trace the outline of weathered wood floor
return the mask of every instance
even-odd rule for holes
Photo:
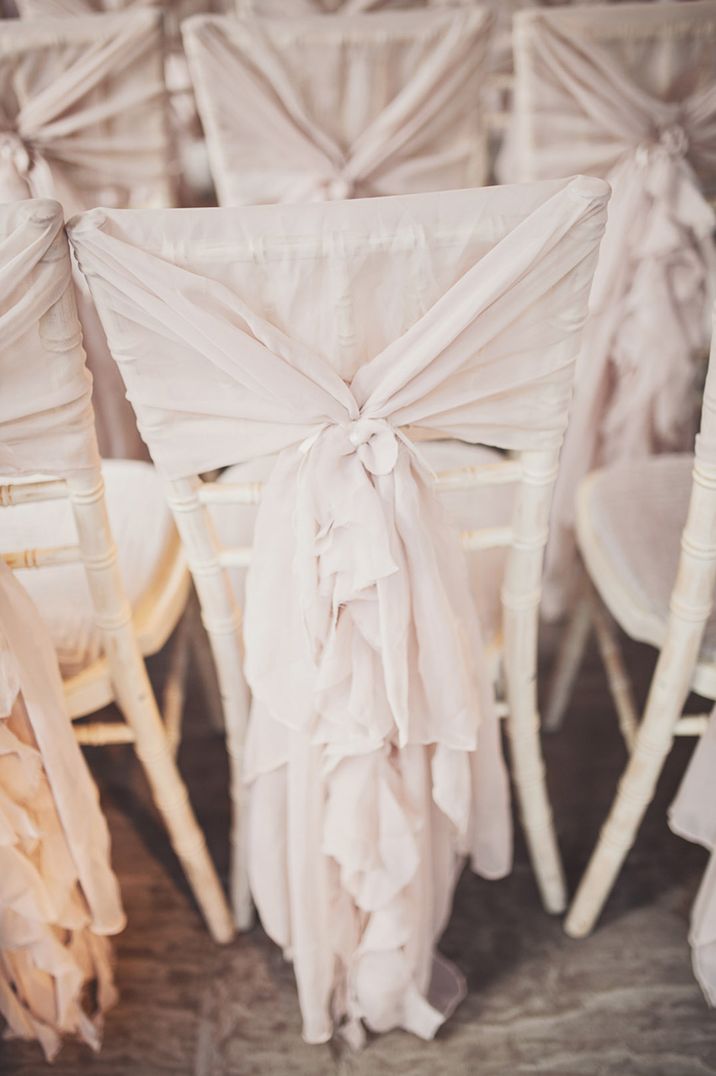
[[[689,910],[705,860],[704,852],[673,837],[666,828],[665,814],[692,746],[683,741],[674,750],[654,804],[597,932],[585,942],[571,941],[541,909],[522,843],[518,840],[514,874],[500,883],[488,883],[465,873],[458,891],[454,915],[442,946],[469,976],[470,996],[434,1042],[427,1045],[399,1032],[379,1037],[357,1056],[334,1046],[304,1046],[291,968],[258,928],[223,950],[212,945],[202,927],[150,805],[142,778],[129,749],[95,751],[90,761],[99,781],[114,840],[115,862],[123,887],[130,926],[116,942],[121,1003],[108,1017],[103,1053],[98,1057],[69,1042],[51,1070],[58,1076],[297,1076],[523,1076],[699,1076],[716,1072],[716,1015],[709,1012],[692,977],[687,940]],[[548,770],[562,849],[572,886],[586,860],[624,759],[600,668],[593,653],[586,664],[565,730],[546,740]],[[228,815],[226,769],[221,740],[201,730],[201,698],[190,698],[188,726],[181,761],[216,860],[225,875]],[[0,1044],[0,1072],[5,1076],[35,1076],[48,1070],[33,1045]],[[630,651],[645,679],[651,666],[648,651]]]

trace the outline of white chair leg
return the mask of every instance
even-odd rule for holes
[[[537,704],[537,669],[538,615],[543,554],[547,533],[551,490],[557,470],[557,454],[552,452],[533,452],[522,454],[523,475],[517,495],[513,520],[514,540],[507,566],[502,596],[504,619],[504,662],[512,768],[524,829],[532,864],[545,909],[554,914],[561,913],[566,906],[566,887],[547,790],[539,733],[539,718]]]
[[[189,606],[190,626],[190,644],[192,663],[201,687],[203,707],[208,726],[215,732],[225,734],[225,724],[222,698],[217,676],[216,665],[207,633],[202,622],[198,602],[193,594]]]
[[[242,669],[243,659],[240,614],[226,574],[218,560],[218,544],[209,517],[199,499],[199,479],[170,482],[168,496],[187,556],[201,606],[201,618],[209,638],[221,694],[227,749],[230,766],[230,790],[232,805],[231,851],[231,898],[235,921],[240,930],[248,930],[253,921],[253,908],[249,892],[247,862],[248,849],[246,840],[248,795],[243,778],[243,758],[248,705],[248,690]]]
[[[618,641],[616,627],[601,602],[597,594],[593,593],[590,598],[591,615],[602,660],[607,677],[610,691],[617,713],[619,726],[629,754],[634,750],[639,724],[637,709],[634,701],[631,682],[624,664]]]
[[[162,695],[162,710],[165,732],[173,757],[176,758],[181,737],[182,720],[186,695],[186,680],[188,668],[190,633],[190,625],[185,611],[176,629],[167,673]]]
[[[655,786],[672,743],[673,733],[680,716],[684,692],[675,690],[662,676],[652,687],[645,715],[638,729],[634,749],[619,785],[618,791],[594,852],[579,886],[565,923],[565,930],[571,937],[580,938],[591,932],[634,840],[644,814],[653,796]]]
[[[218,942],[228,942],[234,934],[233,922],[203,835],[190,805],[186,788],[176,766],[133,628],[131,612],[117,564],[116,550],[111,540],[103,497],[104,488],[101,475],[91,475],[69,479],[70,496],[98,624],[115,690],[116,701],[134,736],[135,750],[147,776],[155,802],[164,820],[172,844],[213,937]],[[102,526],[97,525],[99,505],[103,516]]]
[[[556,732],[561,728],[567,706],[572,695],[575,679],[582,662],[588,639],[591,625],[590,608],[587,599],[580,593],[568,622],[563,629],[549,687],[542,725],[546,732]]]

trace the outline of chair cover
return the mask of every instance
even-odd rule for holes
[[[477,186],[486,178],[486,141],[480,101],[491,17],[479,6],[436,11],[382,12],[367,15],[270,19],[197,18],[183,23],[184,38],[220,205],[310,201]]]
[[[609,220],[590,303],[591,315],[584,342],[584,359],[577,376],[575,401],[555,496],[553,526],[547,556],[546,612],[559,613],[565,606],[574,559],[572,532],[575,489],[581,477],[596,465],[658,450],[690,447],[697,409],[695,358],[707,347],[709,296],[716,272],[712,234],[716,217],[701,191],[716,181],[716,2],[696,0],[690,3],[630,4],[526,12],[515,16],[515,130],[502,175],[537,180],[581,171],[606,177],[613,188]]]
[[[458,536],[449,526],[407,428],[515,449],[557,446],[562,436],[580,331],[604,219],[607,187],[599,180],[579,179],[557,183],[284,207],[146,213],[96,210],[73,220],[69,230],[155,461],[169,480],[279,452],[259,505],[245,611],[246,672],[253,694],[245,774],[251,785],[249,868],[253,893],[266,930],[294,959],[306,1041],[324,1042],[342,1020],[358,1035],[361,1019],[377,1032],[399,1026],[430,1038],[465,989],[457,970],[435,956],[434,946],[447,920],[461,852],[470,851],[474,869],[495,878],[509,870],[511,851],[508,793],[490,681]]]
[[[102,936],[118,932],[125,925],[117,884],[109,863],[109,837],[96,792],[67,716],[55,651],[47,629],[29,598],[0,558],[0,1009],[13,1035],[39,1039],[49,1059],[56,1053],[62,1032],[76,1033],[96,1048],[99,1044],[102,1013],[114,999],[109,949]],[[57,315],[72,284],[61,207],[47,200],[0,206],[0,330],[3,346],[0,356],[0,473],[67,475],[99,465],[90,401],[90,380],[85,367],[77,320]],[[96,979],[98,1014],[85,1014],[85,986]]]
[[[0,202],[31,196],[58,198],[68,215],[96,205],[133,206],[172,204],[172,168],[163,101],[162,40],[159,12],[146,10],[109,15],[7,22],[0,25]],[[95,378],[94,401],[102,453],[108,456],[145,456],[145,450],[88,296],[79,291],[78,300],[89,364]]]

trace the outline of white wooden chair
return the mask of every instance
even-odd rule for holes
[[[187,20],[182,28],[199,110],[206,134],[209,159],[221,205],[311,201],[469,187],[484,184],[487,176],[487,130],[481,102],[491,18],[482,7],[472,6],[436,10],[384,11],[360,15],[309,15],[294,19],[206,17]],[[243,107],[236,109],[236,94],[242,95]]]
[[[32,196],[58,199],[68,216],[99,204],[118,206],[167,206],[175,204],[176,168],[168,127],[163,65],[164,50],[161,13],[156,10],[137,10],[69,17],[7,20],[0,25],[0,200],[7,201]],[[146,453],[91,303],[78,274],[78,304],[88,361],[94,378],[94,401],[100,447],[103,457],[146,458]]]
[[[515,74],[514,123],[500,175],[502,181],[533,180],[580,172],[606,177],[613,191],[575,387],[575,398],[555,492],[553,525],[546,556],[544,615],[555,617],[573,609],[573,622],[564,634],[565,650],[558,662],[553,699],[545,714],[546,726],[558,726],[585,626],[585,611],[576,599],[579,575],[574,538],[575,495],[580,479],[595,467],[666,451],[684,451],[691,445],[698,414],[698,386],[708,348],[710,295],[716,284],[716,251],[712,237],[716,218],[708,197],[716,188],[716,4],[711,0],[689,3],[595,4],[527,10],[514,17]]]
[[[233,935],[229,910],[174,760],[182,704],[183,626],[178,627],[179,645],[166,692],[168,728],[164,727],[142,657],[157,652],[178,626],[186,605],[190,584],[182,549],[163,502],[160,484],[151,465],[137,461],[107,461],[100,470],[90,399],[91,382],[85,367],[61,207],[50,200],[31,200],[0,206],[0,321],[2,325],[0,416],[1,529],[0,553],[17,574],[38,607],[56,645],[70,717],[77,720],[115,702],[122,714],[122,722],[87,722],[76,725],[79,742],[92,745],[133,743],[178,857],[214,939],[225,942]]]
[[[70,227],[71,242],[86,276],[150,449],[169,480],[169,498],[186,551],[214,652],[224,700],[235,809],[233,902],[239,924],[249,922],[250,908],[244,869],[242,767],[247,688],[241,673],[241,627],[239,607],[226,570],[246,566],[253,555],[249,544],[227,547],[220,542],[209,508],[256,505],[262,498],[262,481],[273,461],[248,462],[294,441],[305,427],[243,420],[251,396],[241,389],[243,363],[250,361],[255,345],[245,323],[276,348],[283,334],[322,357],[347,383],[381,342],[405,331],[469,267],[509,232],[513,220],[538,229],[542,203],[564,198],[564,212],[593,212],[588,231],[575,227],[574,240],[587,256],[566,276],[573,254],[569,229],[562,237],[565,262],[558,274],[571,295],[554,298],[574,313],[559,323],[565,337],[545,349],[548,365],[558,350],[563,361],[561,377],[569,379],[597,240],[603,222],[604,186],[564,182],[543,187],[460,192],[287,207],[116,214],[97,211],[78,218]],[[538,413],[563,424],[568,394],[559,390],[541,412],[516,393],[517,420],[508,433],[493,427],[486,404],[485,441],[520,450],[510,461],[468,447],[453,467],[440,447],[441,487],[448,491],[514,485],[515,499],[501,525],[476,527],[462,538],[467,549],[508,551],[502,596],[503,615],[484,629],[503,658],[513,770],[530,852],[545,907],[553,913],[565,908],[565,888],[544,780],[536,708],[536,647],[541,565],[559,441],[529,430]],[[245,463],[218,483],[201,482],[199,474],[239,459]],[[552,268],[522,275],[537,288],[550,288]],[[245,518],[227,529],[234,542],[251,534],[252,521]],[[533,248],[518,238],[509,239],[515,262],[531,256]],[[380,327],[373,318],[376,286],[396,299],[380,306]],[[438,421],[421,435],[447,435]],[[503,332],[518,331],[519,317],[513,316]],[[540,332],[521,337],[532,345]],[[554,221],[546,207],[545,229]]]
[[[696,440],[695,455],[657,457],[631,464],[623,463],[590,474],[579,487],[577,529],[580,551],[594,588],[596,609],[606,608],[630,637],[658,648],[659,655],[641,722],[637,717],[615,635],[609,630],[608,640],[614,656],[606,671],[631,754],[605,825],[566,919],[566,931],[577,938],[590,933],[634,840],[675,735],[702,733],[707,715],[682,717],[682,709],[690,691],[716,701],[716,617],[712,614],[716,572],[716,336],[714,332],[702,411],[701,431]]]

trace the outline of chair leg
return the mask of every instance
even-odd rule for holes
[[[116,633],[114,641],[122,682],[116,684],[118,705],[134,734],[136,753],[145,771],[157,806],[163,818],[173,847],[179,859],[214,940],[221,943],[230,941],[234,933],[230,912],[202,833],[189,802],[187,790],[176,766],[143,661],[139,654],[131,627],[127,625],[122,637]]]
[[[231,876],[230,889],[235,922],[240,931],[249,930],[253,923],[253,905],[249,891],[248,872],[248,790],[243,778],[245,729],[248,709],[248,687],[242,672],[241,654],[242,650],[239,626],[233,620],[224,625],[217,621],[209,621],[207,629],[221,689],[227,746],[230,768],[230,789],[232,806],[231,855]]]
[[[566,888],[547,789],[539,732],[539,716],[537,706],[536,667],[538,619],[536,606],[510,608],[503,595],[505,622],[505,643],[504,666],[507,701],[507,720],[513,776],[529,853],[545,910],[555,915],[563,912],[566,906]]]
[[[665,647],[660,656],[648,700],[644,717],[637,730],[634,748],[619,785],[617,793],[593,854],[578,889],[565,923],[565,931],[574,938],[584,937],[591,932],[634,840],[644,814],[652,798],[656,784],[671,746],[675,727],[680,717],[688,686],[683,677],[684,657],[676,648]],[[674,666],[682,668],[674,677]]]
[[[580,593],[568,622],[563,629],[549,687],[542,726],[546,732],[557,732],[562,726],[566,709],[572,695],[575,679],[581,665],[589,636],[591,624],[589,603],[584,595]]]
[[[248,689],[243,673],[243,654],[240,613],[227,576],[219,561],[219,543],[199,497],[202,483],[196,479],[185,479],[169,483],[168,497],[187,555],[201,609],[201,619],[208,636],[221,695],[224,727],[230,767],[230,790],[232,806],[231,849],[231,898],[236,923],[240,930],[248,929],[252,923],[253,911],[248,884],[247,810],[248,792],[243,779],[243,759],[248,707]]]
[[[594,591],[590,598],[591,613],[601,657],[606,671],[610,691],[617,713],[619,726],[629,754],[634,750],[639,722],[630,679],[623,661],[615,626],[597,595]]]
[[[162,710],[165,732],[173,757],[176,758],[181,737],[182,721],[186,695],[186,681],[188,666],[190,635],[190,625],[185,611],[175,631],[168,670],[162,694]]]
[[[192,663],[201,687],[204,710],[208,727],[213,731],[224,734],[225,730],[223,703],[217,676],[216,666],[209,638],[202,622],[200,606],[195,593],[192,593],[189,599],[187,614],[190,620],[189,641]]]

